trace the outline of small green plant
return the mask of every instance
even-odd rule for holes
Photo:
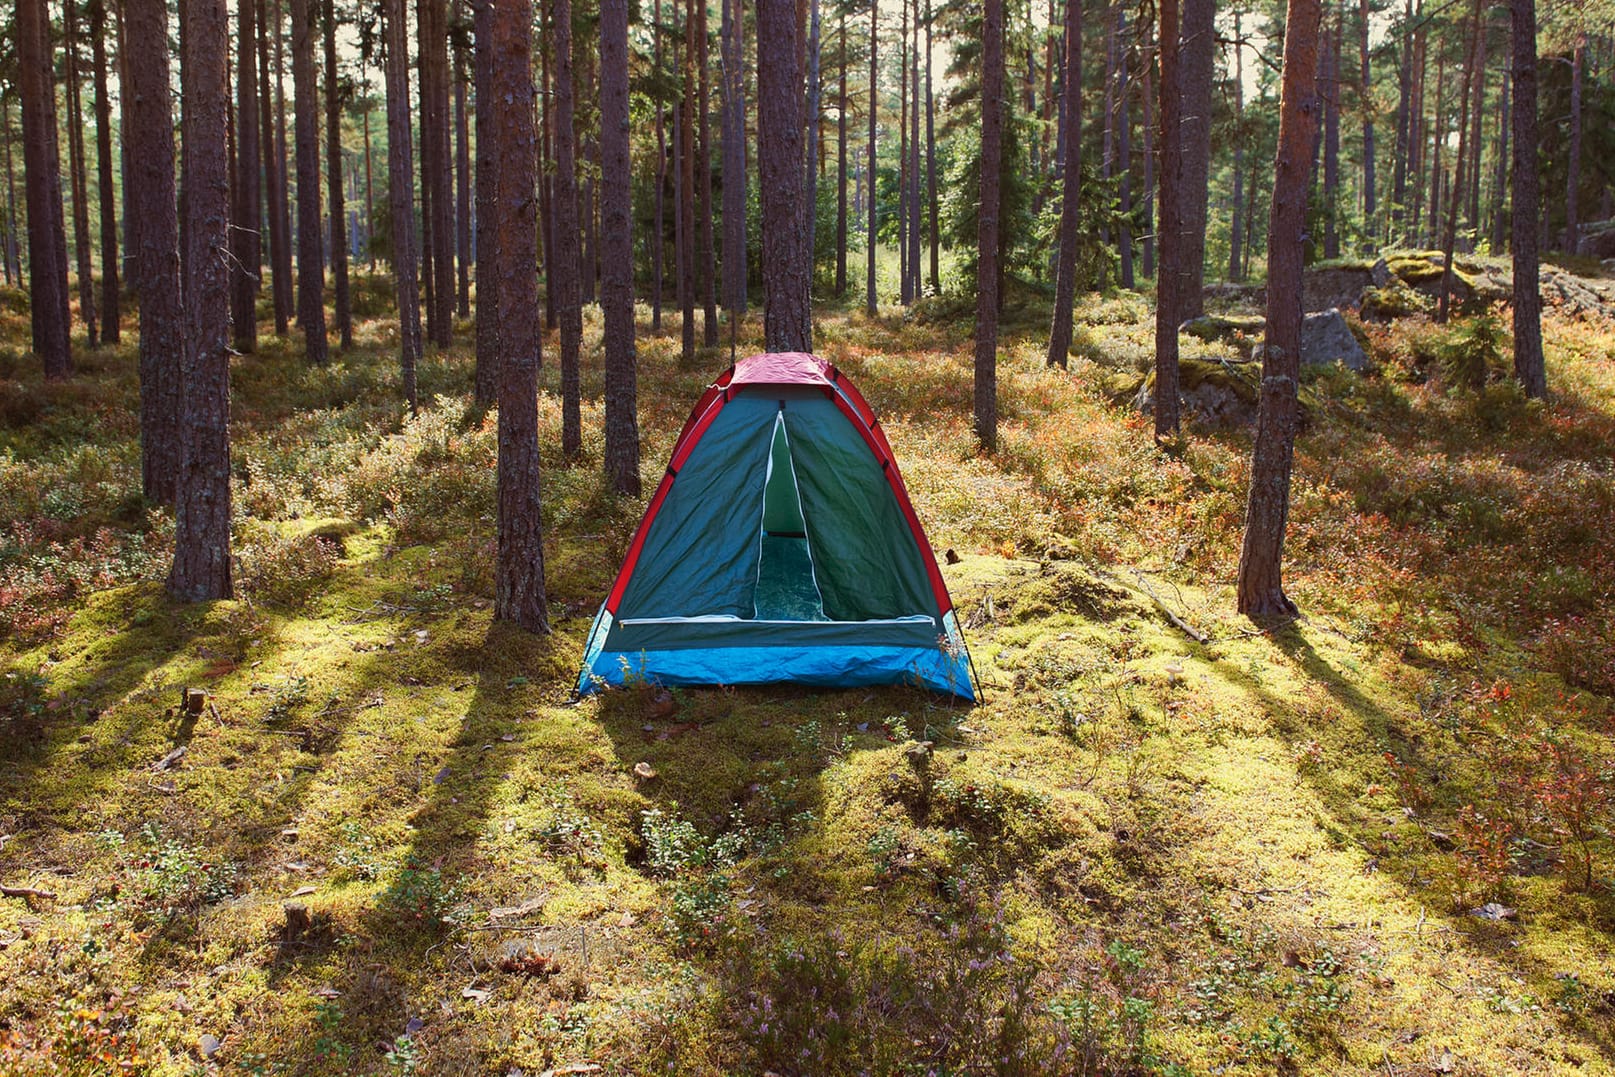
[[[670,919],[676,943],[682,950],[705,945],[728,935],[732,929],[732,872],[747,846],[746,835],[735,831],[707,839],[688,821],[655,809],[641,812],[641,834],[646,848],[646,864],[652,874],[672,881],[672,908]]]
[[[309,681],[304,675],[293,675],[282,679],[270,688],[270,702],[265,716],[267,721],[284,721],[309,699]]]
[[[591,819],[578,805],[572,791],[557,783],[547,794],[548,814],[538,833],[550,855],[567,859],[579,866],[603,869],[603,838],[598,828]]]
[[[426,930],[434,930],[456,923],[455,908],[458,898],[457,886],[445,879],[439,867],[423,865],[412,855],[405,862],[381,896],[380,905],[383,910],[396,916],[405,922]]]
[[[868,854],[874,865],[877,879],[883,881],[888,880],[896,876],[899,866],[899,857],[903,848],[897,827],[888,824],[881,827],[867,842]]]
[[[359,822],[350,820],[340,825],[339,830],[341,841],[332,859],[334,865],[344,870],[355,879],[362,881],[374,881],[380,877],[384,869],[378,857],[378,844]]]

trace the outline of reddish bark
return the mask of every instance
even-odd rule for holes
[[[45,0],[19,0],[14,21],[17,37],[18,77],[21,93],[28,224],[29,281],[33,350],[40,358],[47,378],[62,379],[72,373],[65,226],[61,201],[59,154],[56,131],[55,96],[51,75],[48,11]]]
[[[328,213],[330,225],[330,257],[334,294],[334,318],[339,332],[340,348],[346,350],[352,346],[352,321],[350,305],[347,224],[343,186],[343,156],[341,136],[345,97],[339,76],[335,39],[336,14],[334,0],[324,0],[323,14],[326,106]]]
[[[415,232],[407,30],[404,0],[383,0],[382,10],[386,49],[385,66],[388,127],[389,211],[391,220],[395,292],[400,324],[400,366],[403,395],[413,413],[417,406],[416,370],[421,355],[422,341],[418,278],[418,251]]]
[[[306,358],[314,364],[324,364],[328,358],[323,292],[324,281],[319,176],[317,97],[313,51],[313,14],[311,0],[291,0],[296,165],[298,178],[297,203],[298,225],[298,321],[305,340]]]
[[[1004,0],[984,0],[982,71],[980,197],[977,234],[978,245],[977,304],[974,359],[974,421],[977,438],[984,451],[995,452],[997,435],[996,362],[998,295],[999,204],[1002,139],[1004,76]]]
[[[550,285],[559,320],[561,349],[560,368],[563,418],[562,451],[568,459],[577,456],[582,450],[579,359],[581,334],[580,266],[574,88],[572,46],[572,13],[570,0],[551,0],[556,66],[556,85],[553,99],[556,164],[552,197],[556,246],[549,267]]]
[[[248,354],[256,350],[256,298],[259,291],[261,214],[259,116],[256,74],[257,36],[255,0],[239,0],[237,7],[237,142],[236,171],[232,187],[233,204],[231,217],[230,248],[232,253],[231,304],[234,348]]]
[[[632,183],[629,130],[628,41],[628,0],[600,0],[600,58],[602,178],[602,293],[605,378],[605,465],[609,481],[617,492],[637,497],[641,491],[634,332],[632,241]]]
[[[102,343],[116,343],[120,336],[119,260],[113,165],[106,43],[106,12],[103,0],[92,0],[90,11],[97,142],[97,154],[102,258],[101,339]]]
[[[1072,313],[1074,299],[1080,175],[1081,0],[1066,0],[1064,27],[1065,52],[1061,94],[1062,121],[1066,129],[1061,187],[1062,203],[1056,271],[1055,303],[1046,362],[1050,365],[1066,366],[1073,332]]]
[[[812,351],[811,290],[812,248],[802,207],[804,172],[802,138],[803,95],[802,48],[793,0],[759,0],[757,14],[759,172],[762,204],[762,265],[765,299],[765,349],[772,352]]]

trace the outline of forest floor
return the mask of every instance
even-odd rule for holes
[[[1615,1074],[1615,326],[1547,313],[1548,402],[1526,402],[1502,376],[1506,319],[1360,326],[1374,369],[1309,371],[1285,567],[1302,620],[1265,631],[1233,613],[1251,432],[1196,430],[1165,452],[1125,396],[1149,361],[1151,312],[1135,295],[1086,298],[1069,372],[1043,366],[1046,302],[1015,292],[1000,355],[1001,452],[978,455],[970,430],[970,321],[946,299],[880,315],[821,310],[817,350],[851,375],[880,413],[934,547],[960,556],[944,569],[988,698],[974,709],[912,689],[621,690],[569,703],[584,636],[644,506],[607,494],[601,474],[599,311],[585,316],[585,458],[561,462],[553,335],[543,371],[544,510],[553,635],[538,638],[491,622],[495,420],[469,407],[471,326],[422,365],[420,415],[402,410],[381,281],[361,278],[356,347],[317,370],[275,337],[233,364],[239,600],[189,608],[162,595],[172,520],[140,499],[134,343],[83,354],[74,380],[45,385],[26,351],[29,315],[16,292],[0,303],[0,881],[43,893],[0,896],[0,1072],[279,1073],[1166,1073]],[[644,475],[657,477],[689,405],[729,358],[716,349],[681,367],[674,317],[654,336],[640,312]],[[179,706],[186,686],[211,693],[200,715]],[[760,346],[756,314],[743,329],[740,354]]]

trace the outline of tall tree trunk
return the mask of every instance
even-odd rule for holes
[[[1241,13],[1237,8],[1234,13],[1235,61],[1234,97],[1235,123],[1233,157],[1233,186],[1228,279],[1233,282],[1243,281],[1243,230],[1244,150],[1245,134],[1243,108],[1243,49]]]
[[[914,299],[910,274],[908,233],[909,227],[909,69],[908,0],[898,0],[900,9],[900,30],[898,56],[900,73],[899,104],[898,222],[897,237],[899,260],[900,303],[905,306],[910,305]]]
[[[920,13],[918,0],[913,0],[913,47],[910,52],[910,81],[912,88],[912,98],[910,110],[909,221],[909,262],[912,293],[917,300],[922,292],[922,226],[923,211],[921,201],[921,110],[923,101],[919,79]]]
[[[632,187],[628,69],[628,0],[600,0],[600,104],[602,159],[602,294],[605,377],[605,462],[608,479],[615,491],[632,496],[640,495],[639,450],[634,324],[632,238]]]
[[[491,59],[492,4],[478,3],[472,7],[476,46],[473,57],[476,138],[475,209],[476,249],[475,399],[479,406],[486,407],[495,403],[500,382],[497,296],[498,270],[494,258],[495,243],[496,159],[492,139],[495,126]],[[546,255],[553,255],[546,246]]]
[[[311,0],[291,0],[296,159],[298,179],[297,201],[298,223],[298,321],[304,335],[307,359],[322,366],[328,359],[323,292],[324,279],[319,188],[319,163],[317,97],[313,51],[313,13]]]
[[[1468,144],[1472,81],[1477,75],[1477,44],[1480,34],[1483,0],[1475,0],[1471,24],[1465,44],[1464,78],[1461,96],[1461,116],[1459,122],[1459,140],[1448,207],[1443,246],[1443,270],[1438,301],[1437,322],[1445,322],[1449,316],[1451,294],[1455,279],[1453,263],[1458,222],[1465,188],[1466,169],[1469,164],[1468,158],[1475,151]]]
[[[81,320],[86,325],[88,344],[93,347],[97,344],[98,319],[96,312],[92,257],[93,239],[90,231],[87,186],[87,166],[78,60],[76,0],[67,0],[64,6],[65,89],[68,115],[70,178]]]
[[[102,258],[101,342],[116,343],[120,336],[118,245],[106,47],[106,17],[104,0],[92,0],[90,10],[97,144],[97,156]]]
[[[697,192],[698,202],[697,238],[698,282],[703,308],[703,345],[714,348],[719,342],[715,279],[716,275],[713,211],[710,124],[710,70],[707,1],[698,0],[696,24],[698,79],[698,127],[699,147],[697,160],[698,174]],[[602,223],[604,218],[603,185],[602,179]]]
[[[1517,378],[1528,397],[1541,399],[1547,392],[1540,323],[1540,303],[1537,234],[1540,205],[1538,150],[1538,96],[1535,0],[1511,0],[1512,78],[1514,97],[1512,177],[1512,238],[1514,365]]]
[[[839,298],[845,295],[847,284],[847,115],[848,105],[847,82],[846,9],[842,8],[840,16],[839,33],[839,69],[837,137],[837,201],[835,295]]]
[[[467,105],[467,78],[465,49],[457,45],[454,51],[454,104],[456,135],[456,155],[455,168],[456,202],[457,271],[456,314],[463,319],[470,316],[470,269],[472,261],[472,229],[470,127]]]
[[[1156,234],[1154,209],[1156,198],[1156,173],[1157,155],[1154,143],[1158,117],[1155,112],[1153,71],[1154,59],[1151,48],[1151,24],[1146,20],[1141,27],[1143,33],[1142,94],[1142,108],[1141,127],[1143,158],[1142,200],[1143,206],[1142,275],[1151,280],[1156,276]]]
[[[1118,167],[1120,172],[1119,191],[1121,221],[1119,227],[1120,282],[1125,289],[1135,288],[1132,238],[1130,222],[1132,210],[1130,124],[1128,93],[1128,56],[1125,42],[1127,30],[1125,5],[1118,4],[1116,10],[1118,48],[1117,139]]]
[[[1370,248],[1378,234],[1376,194],[1376,133],[1370,62],[1370,0],[1359,0],[1359,102],[1362,113],[1363,223],[1365,235]]]
[[[434,297],[438,307],[439,336],[434,341],[444,349],[451,343],[456,291],[454,260],[454,193],[450,123],[447,6],[445,0],[419,0],[430,12],[431,34],[419,46],[431,69],[431,98],[423,112],[423,122],[429,122],[433,131],[431,147],[433,233]]]
[[[277,140],[275,101],[272,91],[269,13],[269,0],[257,0],[257,47],[260,151],[263,165],[267,254],[270,276],[272,307],[276,335],[283,337],[287,335],[290,306],[290,270],[282,270],[283,255],[289,258],[289,238],[282,213],[286,199],[285,159],[282,145]],[[278,3],[274,8],[277,20],[272,32],[279,38]],[[262,256],[259,265],[253,268],[261,270]]]
[[[811,248],[802,207],[803,191],[803,94],[802,47],[794,0],[758,0],[757,17],[759,172],[762,202],[762,268],[765,298],[765,349],[770,352],[812,352],[811,291]]]
[[[1179,118],[1182,126],[1180,196],[1184,204],[1179,219],[1184,245],[1180,321],[1203,314],[1203,288],[1210,157],[1211,103],[1216,42],[1214,0],[1183,0],[1181,7],[1182,22],[1179,61],[1179,88],[1184,97],[1184,108]]]
[[[555,61],[554,128],[556,163],[552,201],[556,249],[550,263],[551,285],[560,326],[561,358],[561,388],[563,417],[562,450],[567,459],[575,458],[582,450],[579,359],[581,335],[580,265],[575,117],[575,88],[572,47],[572,19],[571,0],[551,0]],[[509,331],[509,326],[501,324],[501,332]]]
[[[64,219],[61,201],[59,152],[56,131],[55,95],[52,74],[49,15],[46,0],[19,0],[13,19],[17,36],[18,79],[21,90],[27,206],[29,260],[28,266],[33,350],[40,358],[46,378],[61,379],[72,374],[69,301]]]
[[[927,198],[929,217],[929,264],[931,287],[934,294],[941,295],[940,276],[940,245],[936,166],[935,113],[932,72],[932,18],[931,0],[925,0],[925,51],[926,154]],[[1050,98],[1051,84],[1046,72],[1045,83],[1045,98]],[[1040,182],[1038,188],[1040,192],[1044,185]],[[1045,132],[1045,155],[1047,141]],[[1045,100],[1045,110],[1049,106]]]
[[[725,305],[731,319],[745,313],[747,301],[747,187],[743,28],[744,10],[741,0],[724,0],[721,51],[724,110],[722,173],[723,184],[722,203],[724,233],[722,262]],[[662,241],[659,217],[656,250],[659,259]]]
[[[1481,165],[1483,158],[1483,114],[1486,92],[1486,60],[1489,19],[1484,19],[1477,27],[1474,51],[1473,97],[1469,110],[1471,125],[1469,136],[1469,162],[1467,167],[1468,187],[1467,192],[1468,204],[1466,215],[1470,233],[1474,241],[1467,238],[1463,241],[1466,252],[1474,249],[1473,243],[1478,241],[1483,226],[1480,211]]]
[[[163,0],[124,0],[129,55],[128,82],[122,93],[131,142],[128,213],[140,223],[135,233],[139,243],[136,260],[140,286],[138,297],[140,405],[143,492],[148,500],[173,505],[180,466],[179,446],[180,368],[185,336],[182,320],[175,167],[166,4]]]
[[[657,333],[661,331],[665,250],[665,192],[667,180],[667,144],[665,126],[665,108],[659,97],[654,95],[657,154],[654,229],[651,246],[651,254],[653,281],[652,290],[652,332]],[[661,0],[654,0],[653,33],[653,76],[659,84],[662,75],[661,52],[662,21],[661,12]],[[725,260],[726,280],[729,270],[730,249],[728,245],[729,175],[726,170],[725,183],[726,239]],[[725,0],[726,4],[740,3],[740,0]],[[728,149],[726,145],[726,162],[728,162]]]
[[[229,23],[225,0],[185,0],[182,69],[184,176],[190,250],[186,258],[184,346],[180,382],[182,399],[179,420],[180,463],[177,491],[174,558],[166,590],[181,602],[230,598],[232,593],[230,546],[231,502],[229,428],[229,266],[220,253],[228,247],[229,175],[226,153],[227,114],[229,107]]]
[[[807,49],[807,86],[804,130],[805,168],[805,191],[803,209],[806,219],[805,227],[809,245],[810,277],[816,268],[813,257],[816,247],[817,221],[817,197],[819,168],[818,135],[822,120],[820,66],[820,12],[818,0],[807,0],[809,11],[809,35]]]
[[[1298,612],[1282,588],[1282,562],[1297,419],[1302,301],[1301,292],[1308,178],[1306,156],[1317,122],[1317,73],[1320,0],[1289,0],[1286,22],[1277,158],[1269,228],[1266,327],[1256,441],[1253,452],[1249,497],[1237,588],[1239,612],[1254,617],[1294,616]]]
[[[866,313],[872,318],[877,312],[876,269],[876,247],[878,200],[875,184],[877,109],[878,0],[870,0],[870,53],[868,123],[868,147],[864,165],[870,180],[867,185],[868,221],[865,239],[867,263]]]
[[[349,257],[346,230],[347,215],[344,201],[343,178],[342,122],[345,98],[338,71],[335,33],[336,21],[335,0],[324,0],[324,47],[327,124],[327,160],[328,206],[331,237],[330,261],[334,286],[334,317],[339,332],[340,348],[345,351],[352,346],[352,322],[349,287]]]
[[[679,172],[677,191],[678,234],[682,235],[678,253],[679,291],[681,310],[681,362],[693,363],[695,352],[695,309],[697,301],[695,219],[695,98],[695,7],[698,0],[687,0],[684,15],[684,50],[681,58],[682,74],[682,90],[675,150]]]
[[[1430,247],[1438,242],[1444,173],[1441,160],[1441,151],[1446,139],[1447,126],[1443,107],[1445,92],[1445,51],[1438,53],[1435,107],[1431,116],[1434,132],[1432,143],[1428,216],[1429,226],[1428,236]]]
[[[990,453],[997,449],[996,359],[999,273],[998,269],[1000,192],[1004,83],[1004,0],[984,0],[981,87],[982,130],[981,135],[980,196],[977,220],[978,267],[977,276],[978,297],[975,332],[973,405],[975,434],[982,449]],[[1076,156],[1068,147],[1068,156]]]
[[[438,302],[438,263],[435,249],[444,241],[437,229],[436,202],[441,198],[437,189],[436,151],[435,144],[438,132],[433,120],[435,100],[429,43],[437,36],[432,20],[432,8],[441,0],[416,0],[416,71],[419,107],[418,115],[420,186],[420,236],[426,336],[427,340],[440,347],[445,331],[441,323],[443,307]]]
[[[490,31],[490,85],[501,106],[492,110],[492,136],[497,172],[495,221],[499,356],[496,617],[537,633],[549,632],[545,589],[537,415],[538,362],[542,340],[537,330],[537,231],[534,169],[536,157],[531,59],[533,21],[531,0],[506,0],[493,6]]]
[[[278,276],[284,276],[285,286],[283,297],[286,305],[283,313],[277,316],[277,333],[284,336],[286,323],[292,317],[296,304],[293,291],[293,241],[290,208],[286,109],[284,86],[284,36],[280,0],[274,0],[275,152],[278,158],[278,172],[280,181],[278,205],[274,209],[280,216],[279,230],[283,240],[276,269]]]
[[[1505,217],[1506,192],[1509,178],[1509,157],[1510,149],[1512,72],[1506,64],[1501,91],[1501,104],[1496,157],[1494,167],[1491,213],[1490,252],[1494,257],[1500,255],[1504,248],[1507,225]]]
[[[9,102],[0,101],[0,139],[4,144],[7,191],[6,222],[6,235],[4,247],[0,247],[0,259],[5,265],[7,282],[21,285],[20,249],[18,238],[18,220],[16,206],[15,173],[12,145],[12,133]]]
[[[1325,233],[1324,238],[1324,258],[1333,259],[1340,257],[1339,218],[1340,94],[1340,15],[1338,7],[1332,13],[1333,25],[1325,31],[1327,38],[1326,53],[1323,59],[1325,67],[1322,90],[1326,103],[1324,142],[1324,173],[1323,188]]]
[[[1179,0],[1159,0],[1160,105],[1159,265],[1155,333],[1156,348],[1154,403],[1156,439],[1175,435],[1179,429],[1178,325],[1183,321],[1181,296],[1185,290],[1186,262],[1183,210],[1183,130],[1179,115],[1186,108],[1179,65]]]
[[[1565,200],[1565,214],[1566,222],[1564,248],[1566,252],[1573,255],[1579,253],[1580,242],[1579,229],[1579,190],[1581,182],[1582,116],[1583,84],[1586,47],[1586,32],[1579,32],[1572,53],[1569,131],[1569,151]]]
[[[237,0],[237,164],[232,191],[233,199],[230,241],[232,264],[230,291],[234,349],[250,354],[257,349],[256,300],[259,288],[261,219],[259,112],[256,77],[257,35],[255,0]]]
[[[382,13],[386,47],[385,66],[388,133],[388,192],[392,247],[392,263],[400,327],[400,366],[403,394],[412,414],[418,406],[416,373],[422,350],[422,334],[418,274],[418,251],[414,218],[413,161],[405,0],[382,0]]]
[[[1065,0],[1064,27],[1065,56],[1061,90],[1062,123],[1065,131],[1061,188],[1062,203],[1055,285],[1055,300],[1049,347],[1046,360],[1048,365],[1066,367],[1073,331],[1072,320],[1079,219],[1081,92],[1081,0]]]
[[[1406,0],[1403,19],[1404,23],[1401,53],[1398,66],[1398,103],[1393,163],[1390,234],[1399,242],[1406,242],[1407,234],[1405,229],[1407,191],[1406,184],[1409,163],[1413,72],[1412,68],[1413,38],[1411,27],[1413,16],[1413,0]]]
[[[539,182],[539,203],[541,237],[543,249],[544,298],[546,331],[558,329],[553,272],[557,243],[555,232],[553,147],[554,143],[554,81],[550,58],[553,48],[553,27],[546,28],[550,21],[550,4],[542,2],[539,6],[540,32],[540,83],[544,108],[539,134],[540,171]]]

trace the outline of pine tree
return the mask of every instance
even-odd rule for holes
[[[106,45],[106,12],[104,0],[90,0],[90,18],[97,140],[97,156],[102,259],[101,338],[102,343],[117,343],[120,337],[120,309],[119,260],[114,178]]]
[[[632,184],[629,131],[628,44],[628,0],[600,0],[600,104],[602,159],[602,273],[603,343],[605,355],[605,461],[608,478],[614,491],[636,497],[640,493],[632,250]]]
[[[794,0],[759,0],[757,14],[759,174],[762,206],[762,270],[764,287],[765,347],[769,352],[812,352],[811,289],[812,247],[803,210],[803,53]]]
[[[46,377],[59,380],[72,374],[65,226],[62,208],[54,90],[50,73],[50,27],[46,0],[19,0],[14,19],[17,41],[18,77],[21,92],[28,223],[29,281],[33,350],[41,360]]]
[[[984,0],[982,67],[980,198],[977,219],[978,266],[977,275],[978,290],[974,358],[974,429],[983,451],[994,452],[997,444],[996,360],[999,272],[999,203],[1001,166],[1004,80],[1004,0]]]
[[[311,0],[292,0],[291,8],[294,94],[295,98],[295,144],[298,185],[297,193],[298,235],[298,323],[304,334],[307,360],[321,366],[328,360],[323,292],[324,270],[319,184],[319,161],[317,105],[313,51],[313,13]]]
[[[1046,362],[1051,366],[1066,367],[1073,332],[1072,317],[1075,289],[1080,172],[1081,0],[1065,0],[1064,32],[1064,69],[1061,84],[1061,121],[1065,128],[1061,190],[1062,204],[1056,262],[1055,303]]]
[[[418,251],[415,229],[407,32],[404,0],[383,0],[382,9],[386,47],[385,66],[388,131],[389,207],[392,235],[392,261],[400,328],[400,365],[403,394],[412,414],[417,408],[417,368],[423,347],[418,278]]]
[[[1294,616],[1297,610],[1282,588],[1282,553],[1287,522],[1294,441],[1297,426],[1302,310],[1302,277],[1308,179],[1308,147],[1313,143],[1318,120],[1318,44],[1321,10],[1320,0],[1288,0],[1283,60],[1280,123],[1269,229],[1266,325],[1257,433],[1252,460],[1249,498],[1237,586],[1239,612],[1254,617]]]
[[[230,598],[232,591],[230,544],[231,512],[229,422],[229,313],[230,266],[218,253],[228,247],[229,175],[227,156],[229,22],[225,0],[185,0],[182,73],[184,180],[189,251],[185,259],[185,322],[179,421],[180,462],[177,489],[174,560],[167,581],[167,592],[184,602]]]
[[[1538,248],[1538,232],[1541,200],[1538,155],[1538,87],[1535,0],[1511,0],[1512,78],[1514,91],[1512,209],[1512,238],[1514,362],[1516,376],[1528,396],[1540,399],[1546,395],[1546,377],[1541,335]]]
[[[323,13],[327,139],[328,212],[330,224],[330,257],[334,294],[334,318],[339,332],[340,348],[346,350],[352,346],[352,322],[349,289],[348,244],[346,234],[346,215],[343,187],[342,121],[346,99],[337,64],[335,0],[325,0]]]
[[[256,74],[257,38],[255,0],[237,0],[237,143],[236,170],[232,186],[233,200],[230,239],[232,257],[231,308],[234,349],[246,354],[256,351],[256,298],[259,291],[261,214],[259,116]]]

